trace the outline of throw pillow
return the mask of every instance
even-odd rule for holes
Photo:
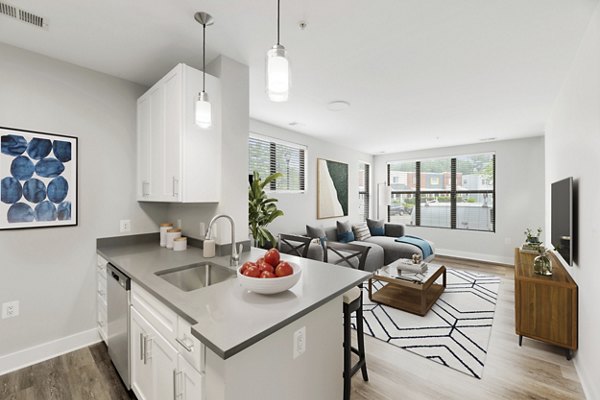
[[[368,227],[366,223],[364,222],[356,225],[353,225],[352,228],[354,234],[355,240],[362,241],[366,240],[372,236]]]
[[[319,239],[319,243],[323,248],[327,238],[324,229],[321,227],[315,227],[307,225],[306,226],[306,230],[307,236],[312,238]]]
[[[351,242],[355,240],[354,235],[352,231],[351,226],[349,221],[345,221],[343,222],[337,221],[337,238],[339,242],[343,243],[347,243]]]
[[[372,236],[384,236],[385,233],[384,228],[384,220],[377,220],[367,219],[367,225]]]

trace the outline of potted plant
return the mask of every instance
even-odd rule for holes
[[[258,172],[254,170],[252,182],[249,188],[249,229],[255,246],[262,247],[268,244],[275,246],[276,242],[275,238],[266,227],[278,217],[284,215],[283,211],[279,210],[276,205],[277,199],[268,197],[264,189],[268,185],[273,181],[283,176],[281,173],[275,173],[262,180]]]
[[[539,239],[540,235],[541,235],[542,229],[538,227],[537,229],[537,233],[535,235],[532,229],[528,228],[527,228],[525,232],[524,232],[526,236],[526,242],[532,244],[539,244],[541,243]]]

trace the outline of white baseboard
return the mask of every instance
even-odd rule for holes
[[[586,399],[600,399],[600,392],[598,388],[597,379],[596,375],[593,377],[586,373],[585,372],[583,366],[580,365],[580,362],[578,362],[578,358],[575,355],[574,362],[578,376],[584,392]]]
[[[64,354],[90,345],[99,342],[101,339],[96,328],[35,346],[25,349],[0,357],[0,375],[2,375]]]
[[[487,254],[476,253],[460,251],[446,249],[436,248],[435,251],[436,255],[445,256],[443,255],[454,257],[469,259],[477,261],[481,261],[497,263],[509,265],[514,265],[514,259],[511,257],[506,257]]]

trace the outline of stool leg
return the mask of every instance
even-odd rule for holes
[[[343,396],[344,400],[349,400],[350,398],[351,378],[350,374],[351,368],[351,315],[346,304],[345,303],[343,307],[344,321],[344,341],[343,346],[344,358],[344,362],[343,377],[344,383]]]
[[[368,375],[367,370],[365,349],[364,342],[363,320],[363,316],[362,301],[360,307],[356,312],[357,326],[357,338],[359,355],[361,364],[362,364],[361,369],[362,375],[364,381],[368,381]]]

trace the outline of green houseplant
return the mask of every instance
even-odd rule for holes
[[[262,247],[269,243],[274,246],[276,242],[271,232],[265,227],[278,217],[284,215],[283,211],[279,210],[276,205],[277,199],[267,197],[264,188],[273,181],[283,176],[281,173],[275,173],[262,180],[258,172],[254,170],[252,183],[249,188],[249,228],[256,245]]]

